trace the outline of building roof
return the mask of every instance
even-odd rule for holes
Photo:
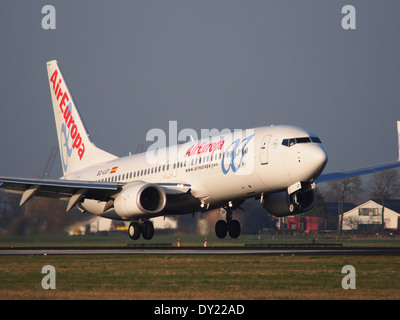
[[[325,210],[327,215],[336,216],[338,216],[340,213],[340,202],[325,202]],[[349,211],[357,206],[352,203],[344,203],[343,206],[343,210],[344,212]]]
[[[394,199],[388,199],[390,200],[385,200],[385,208],[388,208],[397,213],[400,213],[400,200]],[[382,201],[377,199],[373,199],[373,201],[380,205],[382,205]]]

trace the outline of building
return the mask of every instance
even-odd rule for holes
[[[305,231],[305,233],[313,232],[311,233],[322,232],[327,233],[337,231],[338,229],[338,221],[340,221],[340,213],[341,207],[340,202],[325,202],[323,205],[323,212],[317,216],[306,216],[307,213],[302,215],[294,216],[290,216],[286,217],[283,221],[283,227],[292,230],[296,230]],[[345,212],[350,210],[356,207],[353,203],[343,203],[343,209]]]
[[[321,222],[323,225],[323,219],[319,218],[320,217],[298,216],[287,216],[286,221],[287,229],[294,230],[298,230],[305,231],[305,233],[314,232],[316,232],[321,229]]]
[[[376,231],[380,231],[382,222],[382,204],[377,200],[370,200],[348,211],[344,212],[343,217],[343,230]],[[398,231],[399,227],[400,207],[400,200],[388,200],[385,202],[384,215],[384,229],[395,231]],[[339,224],[340,222],[340,215],[339,217]]]
[[[338,202],[326,202],[325,205],[325,230],[337,231],[339,228],[340,219],[341,205],[340,201],[336,201]],[[353,203],[349,203],[345,202],[344,204],[343,202],[343,212],[349,211],[356,207]]]

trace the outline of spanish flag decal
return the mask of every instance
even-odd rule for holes
[[[111,174],[116,172],[118,167],[113,167],[110,172]]]

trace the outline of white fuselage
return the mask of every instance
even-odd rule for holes
[[[327,162],[327,154],[324,147],[316,136],[306,130],[290,126],[268,126],[214,137],[197,141],[189,142],[179,145],[120,158],[65,175],[64,179],[127,183],[135,181],[142,181],[160,184],[183,185],[190,185],[191,194],[202,202],[201,207],[191,208],[188,213],[211,208],[218,204],[239,199],[244,199],[263,194],[282,191],[298,182],[313,182],[321,173]],[[83,204],[84,208],[94,214],[103,215],[104,204],[91,200],[86,200]],[[300,138],[312,139],[312,140],[305,141]],[[297,137],[299,142],[295,143]]]

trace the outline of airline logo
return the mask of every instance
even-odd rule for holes
[[[220,140],[222,141],[211,143],[205,142],[201,144],[194,145],[189,148],[186,153],[185,156],[191,156],[209,152],[212,153],[217,150],[221,150],[225,142],[224,140]]]
[[[226,175],[232,168],[232,172],[236,173],[242,165],[244,158],[248,151],[249,145],[250,142],[254,142],[252,140],[255,134],[253,134],[243,139],[240,138],[232,142],[225,150],[224,155],[222,159],[221,166],[222,172]],[[252,171],[252,166],[249,166],[248,170]],[[245,172],[242,173],[245,174]]]
[[[85,146],[82,142],[82,137],[72,115],[72,102],[71,102],[67,92],[66,86],[63,82],[62,77],[58,75],[58,70],[56,69],[51,76],[50,81],[52,83],[52,87],[53,93],[56,99],[59,103],[59,107],[63,115],[64,122],[62,125],[62,132],[64,136],[65,140],[65,144],[67,151],[68,158],[71,156],[73,149],[77,149],[77,153],[80,159],[82,159],[85,153]],[[64,169],[69,164],[65,164],[63,159]],[[70,138],[72,139],[72,143],[68,143]]]

